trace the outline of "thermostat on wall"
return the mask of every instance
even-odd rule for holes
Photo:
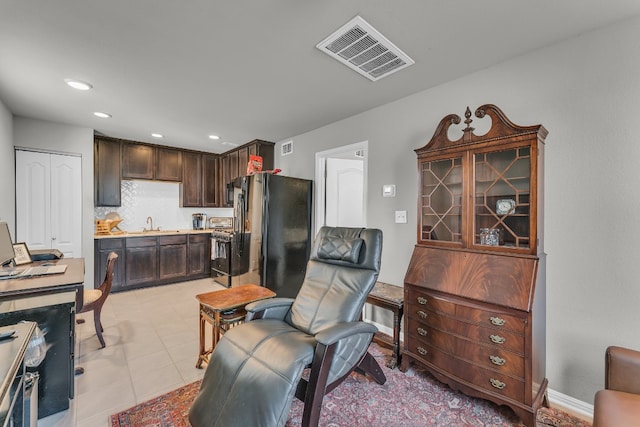
[[[383,197],[395,197],[396,191],[396,186],[394,185],[383,185],[382,189],[382,193]]]

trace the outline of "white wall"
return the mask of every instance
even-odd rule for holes
[[[94,288],[93,279],[94,225],[93,214],[93,129],[73,126],[20,117],[14,117],[14,139],[13,146],[26,148],[39,149],[44,151],[74,154],[82,156],[82,253],[85,260],[85,288]],[[16,174],[13,162],[11,168],[12,174]]]
[[[13,138],[13,116],[0,99],[0,202],[0,219],[7,221],[12,235],[15,236],[15,205],[13,202],[15,199],[15,176]]]
[[[549,131],[546,146],[545,195],[545,242],[547,255],[547,375],[551,389],[592,404],[595,390],[603,387],[604,350],[611,343],[640,349],[640,268],[640,221],[636,220],[640,213],[640,145],[636,123],[640,117],[640,16],[531,53],[487,69],[313,131],[284,139],[294,143],[293,155],[276,158],[276,165],[287,175],[314,178],[314,153],[364,140],[369,140],[368,226],[381,228],[385,234],[380,280],[401,286],[416,236],[417,176],[415,149],[427,144],[442,117],[450,113],[462,115],[467,105],[473,110],[483,103],[493,103],[500,107],[511,120],[520,125],[543,124]],[[397,184],[396,198],[381,198],[382,184]],[[393,210],[408,210],[409,224],[394,224]],[[401,72],[387,78],[403,78]]]

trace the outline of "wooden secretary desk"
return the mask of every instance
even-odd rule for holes
[[[475,135],[468,106],[460,139],[453,141],[448,138],[449,127],[460,124],[461,118],[452,113],[441,120],[432,138],[424,147],[417,149],[419,181],[417,242],[405,277],[405,304],[404,345],[401,369],[405,371],[412,362],[425,367],[439,380],[464,393],[511,407],[527,426],[535,427],[536,411],[542,405],[547,405],[545,369],[545,258],[543,246],[543,148],[547,130],[541,125],[523,127],[513,124],[497,106],[488,104],[478,108],[474,115],[480,120],[491,120],[490,130],[484,135]]]

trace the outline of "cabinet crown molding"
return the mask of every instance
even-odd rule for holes
[[[450,127],[461,123],[461,117],[456,114],[450,114],[444,117],[439,123],[430,141],[424,146],[415,150],[418,155],[428,152],[457,147],[503,140],[509,138],[526,137],[532,135],[537,135],[538,139],[543,142],[549,132],[541,125],[522,126],[515,124],[504,114],[500,108],[492,104],[485,104],[475,109],[475,117],[482,119],[488,116],[491,120],[491,127],[487,133],[483,135],[476,135],[473,131],[476,129],[470,125],[473,121],[470,108],[467,106],[465,113],[465,121],[466,126],[463,130],[463,135],[457,140],[450,140],[448,134]]]

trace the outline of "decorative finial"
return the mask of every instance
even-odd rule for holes
[[[464,121],[467,126],[465,129],[462,130],[465,132],[470,132],[474,130],[474,128],[470,126],[471,122],[473,121],[471,118],[472,114],[470,108],[467,106],[465,113],[465,121]]]

